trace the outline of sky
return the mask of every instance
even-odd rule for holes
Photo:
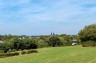
[[[96,23],[96,0],[0,0],[0,34],[5,34],[22,35],[48,35],[52,33],[50,32],[54,32],[56,34],[72,34],[70,35],[78,34],[78,32],[86,26],[87,26],[91,24]]]

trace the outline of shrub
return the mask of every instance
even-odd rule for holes
[[[34,53],[38,53],[38,51],[36,50],[30,50],[26,52],[28,53],[26,54]]]
[[[0,53],[0,58],[4,58],[5,54],[3,52],[1,55]]]
[[[49,46],[48,45],[45,40],[41,39],[38,41],[38,47],[41,48]]]
[[[0,49],[0,53],[3,53],[5,51],[1,50]]]
[[[14,38],[10,40],[11,44],[12,48],[11,46],[12,49],[16,49],[17,51],[21,49],[22,50],[26,49],[25,48],[25,44],[22,39]]]
[[[60,40],[57,36],[53,36],[49,38],[49,43],[48,41],[49,46],[54,46],[52,47],[60,46]]]
[[[15,56],[19,55],[19,52],[14,52],[10,53],[4,53],[0,54],[0,58],[6,57]]]
[[[18,56],[19,54],[19,52],[15,52],[10,54],[12,55],[10,56]]]
[[[24,48],[27,49],[37,49],[37,44],[33,38],[32,39],[30,38],[31,39],[27,38],[25,39],[23,39],[23,41],[25,44]]]
[[[22,51],[21,53],[22,55],[28,53],[26,51]]]
[[[94,46],[94,41],[85,41],[87,42],[82,42],[82,47],[85,47]]]

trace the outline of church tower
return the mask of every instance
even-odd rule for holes
[[[55,36],[55,33],[53,32],[52,31],[50,36]]]

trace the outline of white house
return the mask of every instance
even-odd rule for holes
[[[72,44],[73,46],[77,44],[77,40],[73,40]]]

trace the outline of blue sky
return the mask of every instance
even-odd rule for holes
[[[96,23],[96,0],[0,0],[0,34],[8,34],[23,35],[21,34],[26,35],[36,35],[51,34],[49,33],[53,32],[57,34],[78,34],[79,31],[83,28],[85,27],[83,26],[89,25],[95,23]]]

